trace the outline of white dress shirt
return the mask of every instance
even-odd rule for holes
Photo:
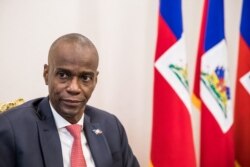
[[[64,167],[70,167],[71,151],[74,138],[72,137],[70,133],[65,127],[71,124],[60,115],[59,115],[50,103],[50,105],[54,118],[59,134],[59,139],[60,137],[62,151],[63,161]],[[82,129],[81,137],[81,141],[83,152],[85,159],[87,167],[95,167],[94,161],[89,148],[89,147],[84,133]],[[83,128],[84,118],[84,113],[82,117],[77,124],[82,126]]]

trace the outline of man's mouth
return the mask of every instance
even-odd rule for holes
[[[75,107],[81,105],[84,101],[83,100],[73,99],[62,99],[61,102],[66,105],[68,106]]]

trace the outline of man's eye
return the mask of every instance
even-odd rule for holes
[[[62,79],[66,79],[70,76],[66,73],[64,72],[58,72],[58,74],[56,75],[60,76],[58,77]]]
[[[85,82],[91,81],[93,77],[89,75],[83,75],[82,77],[81,75],[81,80]]]

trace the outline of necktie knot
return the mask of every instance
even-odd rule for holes
[[[79,139],[81,134],[81,128],[82,130],[81,125],[75,124],[71,124],[73,125],[66,126],[66,128],[74,138],[75,139]]]

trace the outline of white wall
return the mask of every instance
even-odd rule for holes
[[[42,76],[43,69],[43,65],[47,60],[47,54],[49,47],[53,40],[65,33],[76,32],[84,34],[92,40],[96,45],[99,51],[100,57],[100,72],[98,85],[89,103],[98,107],[109,111],[117,115],[124,125],[127,131],[130,143],[142,166],[144,167],[148,166],[150,149],[152,104],[153,82],[153,64],[157,30],[158,0],[142,0],[67,0],[0,0],[0,102],[7,102],[22,96],[26,101],[33,98],[47,95],[47,88],[44,84]],[[188,47],[190,83],[193,84],[193,80],[197,43],[199,36],[199,29],[203,3],[202,0],[183,1],[184,23],[184,27]],[[236,65],[236,59],[238,43],[238,31],[241,5],[241,1],[229,0],[225,2],[226,14],[226,35],[228,39],[229,53],[232,76],[232,86],[234,86],[234,81]],[[199,113],[195,111],[193,115],[197,156],[199,151]]]

